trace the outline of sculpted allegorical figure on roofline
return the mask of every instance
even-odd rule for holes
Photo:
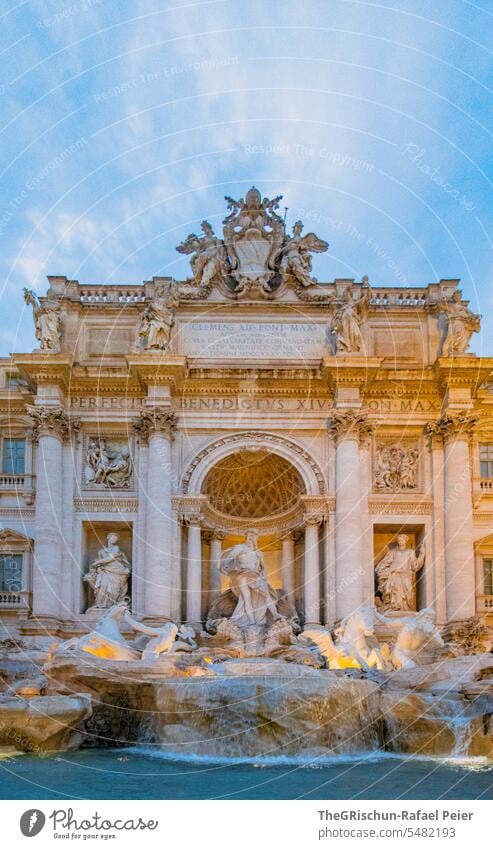
[[[347,288],[344,293],[342,305],[336,308],[331,321],[331,332],[335,335],[337,351],[343,353],[357,353],[361,351],[363,341],[360,327],[367,318],[370,299],[370,291],[369,286],[364,286],[358,299],[354,300],[352,289]]]
[[[461,292],[455,289],[451,301],[443,300],[438,305],[438,311],[445,316],[447,321],[446,332],[441,351],[442,356],[446,357],[466,353],[472,334],[480,330],[480,316],[471,312],[466,303],[462,302],[461,297]]]
[[[378,588],[381,598],[382,608],[386,610],[405,611],[416,611],[416,575],[423,567],[425,560],[425,549],[423,544],[419,546],[418,553],[408,546],[409,536],[404,533],[397,536],[397,547],[390,548],[377,565],[376,570]]]
[[[201,286],[207,286],[214,278],[225,279],[229,270],[229,264],[226,249],[223,241],[215,235],[212,227],[208,221],[204,220],[201,224],[203,235],[198,237],[195,233],[190,234],[176,249],[181,254],[191,255],[190,263],[193,274],[193,282]]]
[[[300,220],[293,225],[293,236],[287,237],[281,252],[281,260],[279,270],[285,274],[291,274],[304,288],[318,284],[316,278],[311,276],[312,266],[311,253],[315,252],[319,253],[327,250],[328,243],[320,239],[312,232],[302,236],[303,224]]]
[[[163,351],[168,349],[171,335],[171,331],[174,324],[174,311],[178,304],[178,299],[172,289],[172,284],[171,280],[157,288],[154,296],[144,312],[138,335],[138,342],[146,349]]]
[[[40,344],[41,350],[56,353],[60,352],[61,326],[61,316],[59,303],[56,301],[45,300],[42,306],[34,292],[25,288],[24,291],[24,301],[33,308],[33,315],[35,327],[35,335]]]

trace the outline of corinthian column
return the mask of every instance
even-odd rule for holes
[[[295,564],[295,546],[293,532],[288,532],[282,537],[281,568],[281,572],[282,588],[287,598],[294,604],[294,590],[295,578],[294,574]]]
[[[221,531],[213,530],[210,543],[209,584],[209,605],[221,594],[221,576],[219,569],[222,547],[222,543],[225,538],[225,533]]]
[[[360,443],[368,439],[371,434],[371,429],[364,412],[357,410],[336,411],[328,425],[336,440],[335,480],[336,496],[335,519],[335,574],[336,618],[341,619],[349,615],[362,605],[364,598],[364,575],[365,571],[361,516],[362,509],[367,509],[367,492],[363,490],[360,472]]]
[[[200,515],[192,515],[185,518],[188,526],[187,566],[186,611],[186,616],[188,624],[201,628],[202,608],[202,556],[201,519]]]
[[[467,619],[475,614],[475,576],[472,516],[473,512],[470,455],[470,445],[471,437],[477,418],[465,412],[455,414],[447,414],[437,422],[428,426],[428,432],[442,435],[444,444],[444,525],[445,561],[445,587],[447,622]]]
[[[145,567],[143,579],[144,583],[144,616],[158,619],[171,618],[172,597],[174,584],[173,543],[172,479],[171,445],[176,424],[174,413],[168,408],[156,407],[142,412],[138,420],[134,424],[135,429],[140,438],[148,441],[148,463],[146,505],[146,528],[144,546]]]
[[[318,516],[307,516],[305,520],[304,574],[304,591],[305,625],[320,624],[320,564],[319,541],[319,526],[322,518]]]
[[[63,510],[62,491],[63,484],[62,465],[62,444],[69,431],[69,420],[62,407],[39,407],[29,406],[28,410],[33,421],[33,435],[37,445],[36,469],[35,530],[35,540],[33,570],[33,614],[39,618],[59,619],[61,609],[61,591],[63,580],[63,565],[64,543],[62,531],[62,514]]]

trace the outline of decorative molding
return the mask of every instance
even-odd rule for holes
[[[137,513],[138,509],[138,498],[114,498],[76,497],[73,502],[75,512],[91,512],[114,513]]]
[[[371,515],[427,515],[432,513],[433,505],[432,499],[424,499],[420,498],[418,502],[415,498],[405,498],[394,496],[392,500],[370,497],[368,501],[368,510]]]
[[[251,444],[269,447],[276,454],[276,446],[281,446],[286,450],[293,452],[307,464],[318,483],[320,494],[324,494],[327,486],[321,469],[309,453],[301,446],[284,437],[275,434],[256,431],[247,431],[226,436],[211,443],[198,452],[187,468],[182,478],[182,490],[184,494],[188,494],[191,479],[196,469],[203,460],[222,446],[229,447],[234,451],[240,443],[246,448]]]
[[[474,433],[479,421],[479,416],[466,410],[463,410],[456,413],[448,413],[437,420],[428,422],[425,426],[424,431],[428,446],[432,447],[434,438],[445,442],[448,439],[461,436],[469,441]]]
[[[78,433],[80,426],[80,418],[69,417],[61,405],[52,407],[46,406],[42,406],[26,405],[26,409],[31,419],[33,439],[37,442],[42,435],[53,435],[58,437],[62,440],[66,439],[72,433]]]
[[[171,442],[174,438],[174,432],[177,425],[177,421],[175,413],[169,408],[161,407],[154,407],[154,408],[143,410],[140,415],[133,423],[134,430],[140,439],[147,442],[152,432],[159,432],[165,434]]]
[[[366,446],[368,443],[373,433],[373,426],[368,420],[368,413],[366,410],[346,409],[348,410],[334,410],[331,417],[327,423],[328,430],[333,434],[337,441],[346,438],[357,438],[362,446]]]
[[[11,519],[22,522],[35,519],[35,511],[33,508],[11,507],[0,507],[0,522],[4,519]]]

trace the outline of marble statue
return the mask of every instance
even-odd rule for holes
[[[363,344],[361,326],[367,317],[370,300],[370,286],[364,285],[358,299],[354,301],[352,289],[345,288],[342,305],[336,308],[333,315],[330,328],[336,339],[336,351],[346,353],[356,353],[360,352]]]
[[[376,612],[376,617],[381,623],[391,627],[399,628],[394,646],[391,653],[391,662],[395,669],[411,669],[418,665],[417,660],[418,654],[424,650],[430,651],[444,646],[444,642],[435,624],[435,611],[430,608],[425,608],[412,617],[390,618]]]
[[[251,625],[266,625],[268,613],[274,621],[282,618],[277,609],[277,599],[269,586],[266,578],[263,554],[257,546],[258,532],[251,528],[246,534],[246,539],[244,543],[237,544],[223,553],[219,566],[220,572],[229,578],[232,590],[237,599],[237,604],[231,616],[231,622],[241,628]]]
[[[86,461],[88,469],[87,480],[91,483],[111,488],[129,488],[132,469],[132,461],[128,450],[110,451],[107,446],[106,441],[102,439],[95,440],[91,438],[86,453]]]
[[[312,233],[302,236],[303,225],[301,221],[297,221],[293,227],[292,236],[287,238],[281,252],[280,272],[284,274],[291,274],[302,287],[316,286],[317,280],[311,274],[312,267],[311,252],[323,252],[327,250],[329,244]]]
[[[442,314],[446,317],[447,323],[446,332],[442,347],[442,356],[446,357],[465,353],[469,345],[470,339],[473,333],[479,331],[480,327],[480,316],[471,312],[466,304],[461,301],[462,296],[460,290],[455,290],[451,301],[443,300],[438,305],[438,312]]]
[[[125,622],[133,630],[150,638],[146,642],[142,652],[142,662],[152,662],[159,659],[160,655],[180,651],[192,652],[198,645],[194,640],[195,632],[193,628],[183,625],[179,626],[172,622],[167,622],[163,625],[158,627],[145,625],[134,619],[127,610],[124,616]]]
[[[94,601],[91,609],[103,608],[109,608],[127,598],[128,586],[128,580],[131,569],[129,561],[118,545],[119,536],[115,533],[108,533],[106,546],[99,550],[97,559],[90,565],[89,570],[84,579],[89,585],[94,595]]]
[[[402,533],[397,536],[397,547],[388,548],[387,552],[376,566],[376,572],[379,591],[383,610],[412,611],[416,610],[416,591],[415,587],[416,575],[423,567],[425,560],[425,549],[423,543],[419,546],[417,554],[413,549],[408,547],[408,534]]]
[[[199,236],[194,233],[190,234],[176,249],[180,253],[188,255],[192,254],[190,261],[193,274],[193,282],[199,286],[208,286],[214,278],[225,279],[229,271],[229,264],[226,249],[223,241],[215,236],[213,229],[209,222],[204,220],[201,225],[203,235]]]
[[[75,637],[53,647],[51,657],[73,651],[83,651],[98,657],[111,660],[120,660],[127,661],[140,659],[142,653],[127,642],[120,631],[120,622],[128,610],[126,601],[120,601],[119,603],[111,605],[91,631],[81,637]]]
[[[374,479],[375,489],[386,490],[412,489],[417,487],[417,480],[419,451],[417,447],[407,448],[402,446],[398,443],[392,444],[384,443],[376,446],[376,467]]]
[[[179,301],[172,289],[172,285],[170,281],[157,287],[153,298],[144,311],[138,335],[138,344],[149,350],[159,350],[164,351],[168,349],[171,335],[171,331],[174,325],[174,310],[178,305]]]
[[[33,315],[35,327],[35,335],[40,344],[40,350],[55,353],[60,353],[61,325],[61,313],[59,303],[55,301],[46,300],[42,306],[35,293],[31,290],[24,288],[24,301],[33,308]]]
[[[343,620],[335,631],[336,640],[334,641],[329,630],[321,626],[310,626],[304,629],[300,639],[303,643],[308,641],[315,645],[326,662],[327,668],[332,669],[358,668],[368,671],[372,668],[385,669],[387,665],[374,632],[374,609],[364,605],[350,616]]]

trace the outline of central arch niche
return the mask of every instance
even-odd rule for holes
[[[208,473],[203,484],[202,493],[207,496],[210,504],[218,513],[239,519],[252,519],[275,518],[294,509],[299,502],[299,498],[306,492],[302,478],[292,464],[282,457],[263,449],[253,450],[243,449],[218,461]]]

